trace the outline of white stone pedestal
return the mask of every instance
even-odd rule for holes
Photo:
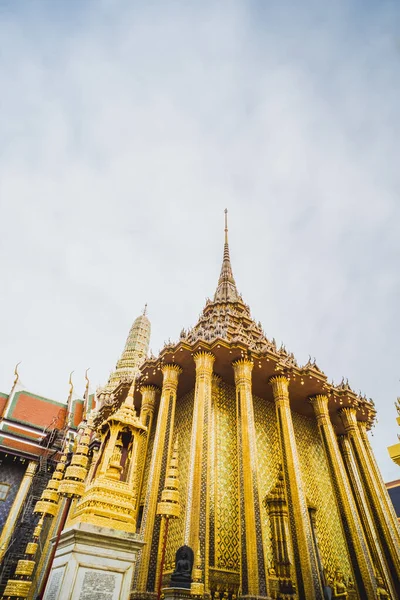
[[[142,548],[143,544],[136,534],[124,532],[83,523],[79,523],[65,530],[61,534],[43,600],[129,600],[134,566],[138,551]]]

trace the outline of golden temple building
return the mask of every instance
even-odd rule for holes
[[[372,401],[355,393],[346,381],[334,386],[313,360],[301,367],[293,355],[266,336],[260,323],[256,323],[238,291],[231,267],[226,216],[222,269],[213,299],[208,299],[195,327],[182,330],[178,342],[166,344],[157,357],[147,357],[151,325],[145,313],[134,322],[121,358],[105,387],[98,391],[96,408],[84,408],[72,451],[66,447],[58,456],[58,464],[35,511],[38,521],[25,556],[3,593],[3,598],[35,598],[38,593],[46,600],[92,598],[87,591],[68,596],[71,559],[64,559],[90,538],[93,567],[100,574],[102,600],[173,598],[311,600],[338,598],[353,600],[400,599],[400,533],[398,521],[367,437],[377,415]],[[189,590],[173,587],[170,576],[177,570],[176,552],[187,545],[194,555]],[[109,585],[113,561],[121,561],[114,572],[124,573],[119,593]],[[99,590],[87,570],[80,580],[81,590]],[[131,560],[128,556],[128,542],[136,545]],[[116,544],[114,556],[109,555],[110,544]]]

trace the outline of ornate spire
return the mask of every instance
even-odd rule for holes
[[[225,208],[225,239],[222,266],[217,288],[214,297],[214,302],[234,302],[241,301],[241,298],[237,290],[235,281],[233,275],[230,259],[228,239],[227,210]]]
[[[111,374],[105,387],[98,391],[101,399],[101,394],[111,394],[116,387],[123,381],[135,379],[139,371],[141,365],[146,358],[148,351],[150,338],[151,326],[150,322],[147,316],[147,303],[143,312],[140,316],[136,318],[130,330],[123,353],[118,361],[115,369]]]
[[[87,421],[88,413],[90,412],[89,409],[89,388],[90,382],[87,374],[90,369],[90,367],[86,369],[85,373],[86,387],[85,386],[84,401],[82,419],[83,422]]]

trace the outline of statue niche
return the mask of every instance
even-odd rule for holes
[[[192,549],[188,546],[184,545],[177,550],[175,560],[175,571],[171,574],[170,586],[172,587],[190,589],[192,581],[191,575],[194,561],[194,554]]]

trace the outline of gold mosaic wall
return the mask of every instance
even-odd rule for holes
[[[210,555],[210,566],[221,570],[238,571],[240,567],[237,439],[236,396],[234,387],[221,382],[213,399],[211,433],[209,448],[211,458],[210,487],[210,517],[213,522],[209,532],[212,537],[209,542],[213,549]],[[310,504],[316,507],[316,526],[321,557],[327,574],[334,573],[337,567],[341,568],[347,581],[352,575],[328,469],[316,422],[312,419],[292,412],[294,427],[307,499]],[[281,460],[275,408],[273,403],[254,395],[253,400],[256,435],[259,485],[263,534],[267,569],[272,566],[269,518],[263,503],[265,497],[276,484]],[[184,529],[189,463],[190,442],[194,399],[194,389],[176,402],[174,440],[179,437],[179,462],[181,505],[181,518],[170,521],[165,568],[166,572],[173,570],[176,550],[184,543]],[[149,443],[148,457],[151,453],[153,431]],[[147,478],[148,467],[146,463],[145,474]]]
[[[292,412],[293,423],[302,471],[302,475],[308,502],[316,507],[316,525],[319,547],[323,565],[327,574],[334,574],[336,569],[340,567],[347,581],[352,575],[337,507],[323,448],[316,422],[311,418]]]
[[[211,464],[212,475],[211,473],[213,496],[211,500],[212,507],[211,514],[215,513],[215,568],[238,571],[240,566],[239,533],[238,475],[236,415],[236,393],[234,387],[221,382],[215,400],[213,415],[213,432],[215,452],[213,454],[214,469]]]
[[[268,570],[272,565],[272,550],[270,538],[270,527],[268,513],[263,503],[266,496],[276,484],[278,478],[280,459],[279,437],[276,419],[275,404],[253,395],[254,418],[255,422],[258,465],[258,478],[260,494],[260,505],[263,533],[263,538],[265,546],[266,565]]]
[[[177,400],[175,411],[175,419],[173,439],[173,444],[178,436],[179,443],[179,477],[180,485],[181,513],[179,518],[171,520],[169,524],[168,541],[166,550],[165,571],[173,570],[175,565],[175,555],[176,551],[184,542],[184,531],[189,465],[189,458],[191,435],[194,397],[194,390]],[[162,481],[161,486],[165,485]]]

